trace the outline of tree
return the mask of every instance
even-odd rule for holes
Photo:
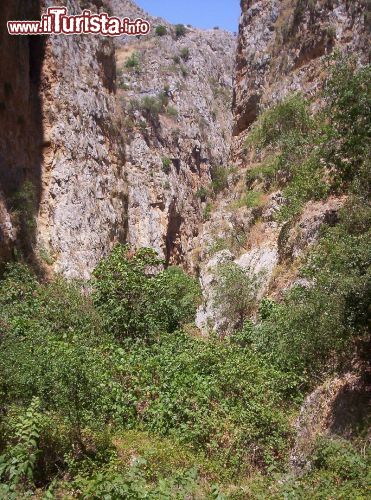
[[[120,340],[127,338],[136,338],[149,339],[158,334],[173,331],[185,321],[191,320],[196,308],[198,289],[193,279],[189,277],[179,269],[162,270],[163,263],[153,249],[143,248],[135,252],[128,246],[117,245],[109,257],[101,261],[94,273],[93,290],[94,303],[101,313],[108,329]]]
[[[247,275],[246,271],[233,262],[220,264],[217,269],[217,280],[218,284],[215,293],[215,305],[221,310],[224,317],[228,318],[230,323],[235,323],[235,328],[241,328],[248,317],[252,312],[252,308],[255,302],[258,280]]]

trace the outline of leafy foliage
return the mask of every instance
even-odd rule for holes
[[[0,484],[0,493],[8,498],[18,498],[19,493],[23,490],[27,489],[32,485],[34,470],[38,452],[38,442],[40,435],[40,416],[39,409],[40,403],[37,398],[33,398],[32,402],[24,415],[17,424],[15,436],[16,444],[8,448],[5,454],[0,456],[0,479],[3,484]]]
[[[156,27],[155,32],[157,36],[161,37],[166,35],[167,34],[167,30],[166,26],[162,25],[160,25]]]
[[[117,246],[108,258],[101,261],[94,274],[94,303],[104,318],[107,329],[119,339],[140,337],[148,339],[163,332],[173,331],[184,321],[188,321],[196,306],[197,300],[197,287],[192,279],[187,277],[178,270],[172,269],[161,271],[162,262],[154,251],[149,249],[142,249],[133,254],[127,246]]]
[[[175,32],[176,38],[181,38],[181,37],[185,36],[186,32],[187,32],[186,27],[182,24],[177,24],[175,27]]]
[[[284,195],[289,203],[281,209],[280,219],[288,219],[299,212],[306,201],[325,198],[328,194],[342,192],[350,187],[350,184],[369,157],[370,147],[370,91],[369,87],[370,71],[369,66],[357,69],[353,59],[336,56],[331,62],[332,68],[322,96],[324,107],[312,117],[310,113],[310,103],[299,95],[289,96],[262,114],[250,134],[247,145],[254,147],[268,155],[267,160],[247,173],[247,182],[250,187],[257,181],[263,182],[265,189],[276,186],[284,188]]]
[[[133,52],[127,60],[126,59],[125,66],[126,68],[137,72],[138,74],[140,71],[140,60],[139,56],[137,52]]]
[[[251,315],[252,309],[255,303],[255,298],[258,286],[258,279],[249,277],[246,272],[239,266],[233,262],[231,263],[220,264],[217,270],[217,274],[218,286],[216,287],[215,300],[216,306],[222,310],[223,316],[231,322],[236,322],[236,328],[243,326],[245,320]]]

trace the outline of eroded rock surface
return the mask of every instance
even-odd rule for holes
[[[227,164],[232,126],[231,102],[232,98],[232,77],[235,48],[235,35],[221,30],[202,31],[188,26],[184,35],[177,37],[175,27],[163,20],[148,16],[130,2],[121,3],[114,1],[110,4],[114,12],[121,16],[129,12],[132,17],[144,17],[150,20],[152,27],[151,35],[138,40],[126,37],[117,42],[118,93],[126,120],[125,125],[128,183],[128,241],[136,247],[151,246],[170,264],[181,264],[189,270],[194,271],[198,264],[197,252],[198,236],[205,206],[199,197],[200,187],[209,188],[212,169],[218,166]],[[167,32],[164,36],[157,36],[155,30],[158,25],[164,26]]]
[[[308,97],[314,96],[322,86],[326,75],[324,59],[336,50],[355,54],[360,64],[368,61],[368,30],[365,4],[361,1],[349,2],[342,0],[317,0],[313,2],[288,0],[241,0],[242,15],[240,21],[237,48],[233,105],[234,116],[232,141],[230,151],[230,163],[235,166],[233,174],[228,177],[228,187],[215,199],[209,219],[203,226],[199,239],[200,243],[201,277],[208,269],[217,251],[232,250],[234,257],[234,262],[242,267],[247,276],[260,275],[261,284],[256,298],[258,302],[264,293],[278,299],[296,283],[301,283],[298,273],[301,262],[309,248],[317,241],[322,225],[336,225],[339,211],[346,200],[342,197],[307,203],[303,208],[301,215],[282,223],[275,216],[287,202],[280,191],[273,192],[265,188],[261,194],[258,186],[250,185],[245,174],[256,165],[256,159],[247,154],[246,142],[252,126],[262,111],[277,102],[290,93],[299,92]],[[199,325],[206,334],[206,327],[220,332],[218,314],[209,303],[214,282],[202,280],[205,302],[200,310],[208,313],[208,321],[199,321]],[[258,193],[251,209],[245,201],[248,192],[255,189]]]

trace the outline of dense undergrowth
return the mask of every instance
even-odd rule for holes
[[[369,126],[365,111],[367,102],[366,69],[356,70],[348,64],[336,66],[336,86],[331,79],[326,88],[326,107],[319,126],[303,100],[296,95],[263,115],[251,139],[262,147],[271,147],[274,169],[257,173],[265,183],[282,182],[290,203],[283,217],[292,216],[306,200],[331,193],[348,193],[348,200],[337,225],[326,230],[302,270],[310,286],[294,288],[280,304],[263,298],[256,321],[250,321],[251,289],[246,284],[246,302],[241,302],[240,287],[221,280],[220,301],[224,295],[226,312],[243,303],[238,331],[226,339],[200,337],[191,325],[200,297],[198,283],[176,267],[164,270],[154,251],[119,246],[99,264],[90,283],[68,283],[60,277],[45,283],[25,264],[9,264],[0,282],[0,497],[19,498],[35,495],[47,498],[155,498],[367,498],[367,454],[365,450],[365,424],[360,422],[359,436],[351,442],[338,438],[320,439],[310,457],[311,468],[300,476],[288,473],[288,455],[294,439],[293,422],[305,394],[329,374],[341,371],[367,339],[367,317],[370,277],[368,176]]]

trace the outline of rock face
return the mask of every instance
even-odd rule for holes
[[[323,58],[337,48],[357,54],[365,63],[368,55],[368,32],[365,3],[361,0],[350,1],[344,0],[241,0],[242,16],[240,22],[236,66],[236,84],[234,88],[234,134],[237,146],[234,152],[238,154],[238,138],[245,133],[256,118],[261,108],[268,106],[290,92],[301,90],[311,96],[321,84],[322,78],[321,74]]]
[[[44,50],[43,41],[35,37],[10,37],[7,32],[6,19],[18,19],[22,16],[31,19],[40,17],[40,6],[38,1],[31,1],[21,8],[20,2],[1,2],[2,13],[0,21],[0,260],[9,258],[15,246],[30,249],[30,238],[27,234],[27,217],[32,218],[36,210],[40,195],[43,130],[40,93],[41,77],[41,68]],[[28,214],[22,209],[25,205],[22,195],[27,189],[27,179],[32,180],[34,187],[33,199],[28,208]],[[31,227],[29,233],[34,232]]]
[[[116,121],[115,102],[115,72],[114,49],[112,43],[103,37],[81,36],[62,37],[50,36],[47,41],[42,73],[42,89],[45,148],[43,152],[42,179],[42,191],[38,219],[38,244],[54,262],[54,269],[69,277],[80,277],[87,278],[102,255],[106,254],[116,241],[123,241],[125,236],[126,196],[124,177],[124,144]],[[70,12],[81,13],[80,1],[68,2]],[[101,2],[91,2],[88,6],[93,11],[99,11]]]
[[[164,20],[152,18],[133,6],[132,2],[122,2],[111,1],[111,7],[116,15],[148,18],[152,25],[152,34],[139,40],[125,38],[117,42],[118,95],[126,120],[125,125],[128,184],[128,241],[136,247],[143,246],[154,247],[169,264],[181,264],[191,272],[197,265],[197,239],[205,206],[200,197],[200,188],[209,188],[213,169],[220,165],[225,165],[228,160],[232,123],[231,103],[232,99],[232,76],[235,47],[235,35],[219,30],[202,31],[187,26],[185,34],[177,36],[175,28]],[[163,26],[166,33],[159,37],[155,31],[157,26]]]
[[[361,423],[366,423],[369,413],[370,387],[367,383],[367,366],[362,369],[355,370],[329,380],[315,389],[312,393],[308,395],[303,404],[299,415],[295,423],[296,435],[295,444],[290,455],[290,464],[292,472],[301,474],[311,468],[310,457],[320,437],[342,437],[348,439],[356,435]]]
[[[232,126],[232,74],[235,50],[235,36],[219,30],[204,31],[189,28],[180,36],[170,24],[160,19],[150,18],[153,26],[165,25],[168,33],[161,37],[154,33],[140,39],[127,37],[118,41],[115,56],[113,42],[107,38],[90,36],[11,37],[2,29],[1,59],[2,83],[0,98],[1,145],[0,240],[1,254],[8,259],[15,245],[24,246],[24,254],[42,257],[43,265],[66,276],[87,278],[98,261],[118,241],[127,241],[136,247],[151,246],[169,263],[179,263],[192,270],[197,266],[197,238],[205,206],[197,192],[211,183],[212,168],[227,162]],[[80,13],[84,7],[95,12],[106,10],[122,17],[149,17],[131,1],[63,0],[59,4],[68,6],[70,13]],[[41,13],[52,1],[30,1],[27,13],[14,2],[6,1],[4,19],[40,18]],[[20,212],[13,199],[18,193],[23,208]],[[127,63],[134,52],[139,65]],[[120,76],[116,83],[116,61]]]
[[[268,193],[263,195],[254,208],[246,208],[240,201],[253,186],[247,185],[246,174],[254,166],[253,159],[247,155],[245,145],[251,127],[261,112],[290,93],[299,91],[308,96],[313,96],[321,87],[326,74],[323,70],[324,59],[336,49],[356,54],[360,63],[368,61],[368,30],[365,3],[361,1],[328,0],[242,0],[237,50],[233,102],[234,121],[230,155],[230,161],[236,168],[228,180],[228,186],[214,203],[210,218],[203,226],[200,236],[201,277],[210,275],[210,263],[217,261],[219,253],[227,250],[232,251],[233,261],[243,269],[247,276],[256,275],[263,276],[256,301],[265,293],[277,299],[296,282],[301,259],[307,250],[317,239],[322,224],[334,225],[337,221],[337,214],[344,202],[345,198],[331,198],[318,202],[309,202],[303,209],[302,215],[283,224],[276,221],[274,215],[286,201],[281,192]],[[201,279],[204,292],[204,302],[198,313],[198,325],[205,334],[208,329],[223,333],[218,312],[213,309],[212,299],[215,280]]]
[[[17,37],[3,36],[1,64],[4,77],[5,108],[1,114],[1,128],[6,132],[1,134],[1,173],[7,173],[10,180],[2,178],[1,184],[4,195],[22,192],[22,185],[26,182],[27,190],[20,201],[33,213],[22,214],[33,222],[33,227],[26,227],[26,221],[17,222],[15,213],[2,216],[2,240],[12,239],[12,220],[19,237],[22,230],[31,250],[42,257],[54,270],[67,276],[87,278],[100,257],[108,251],[115,241],[125,239],[126,195],[124,177],[124,151],[123,138],[116,122],[115,103],[115,65],[113,44],[103,37],[83,36]],[[39,18],[41,10],[56,3],[48,0],[44,2],[33,2],[33,8],[27,14],[23,8],[18,11],[13,7],[17,2],[6,2],[5,19]],[[81,1],[65,1],[58,4],[67,5],[71,13],[81,13]],[[102,1],[84,2],[84,6],[95,12],[102,8]],[[37,226],[32,220],[35,215]]]

